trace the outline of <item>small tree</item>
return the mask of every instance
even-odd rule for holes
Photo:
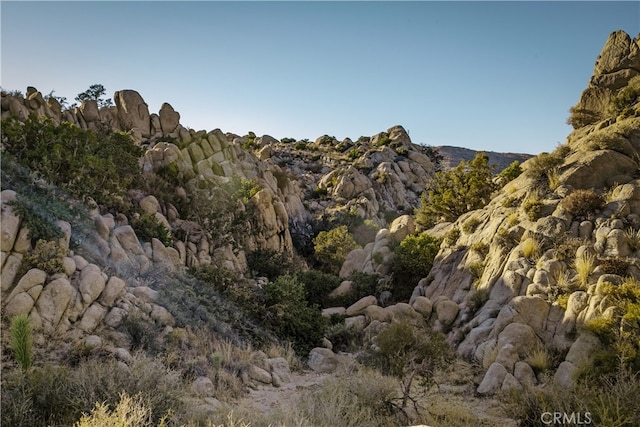
[[[343,225],[330,230],[321,232],[313,240],[315,248],[315,257],[322,267],[327,271],[335,274],[339,273],[341,267],[350,251],[360,247],[348,230],[347,226]]]
[[[109,107],[113,105],[111,98],[103,99],[102,96],[106,94],[106,90],[102,84],[93,84],[87,90],[83,92],[78,94],[75,99],[76,101],[81,102],[91,100],[97,101],[99,107]]]
[[[378,345],[379,349],[374,355],[374,359],[382,372],[398,379],[400,383],[402,395],[401,408],[405,408],[410,399],[417,411],[417,398],[412,392],[413,381],[419,378],[422,385],[426,387],[433,383],[433,376],[436,370],[444,367],[454,359],[454,353],[446,342],[444,335],[429,329],[419,328],[407,323],[398,322],[390,325],[378,334]]]
[[[422,196],[421,205],[416,212],[416,220],[418,225],[426,229],[431,227],[440,221],[453,221],[464,213],[483,207],[489,202],[492,194],[496,187],[493,181],[492,171],[494,167],[489,166],[488,156],[483,152],[478,152],[473,160],[469,162],[463,161],[456,167],[448,171],[437,172],[433,180],[427,184],[426,193]]]

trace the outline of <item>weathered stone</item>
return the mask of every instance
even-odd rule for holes
[[[433,305],[431,301],[426,297],[422,296],[418,296],[411,305],[414,309],[416,311],[422,315],[425,319],[429,319],[432,313]]]
[[[48,283],[44,288],[36,303],[36,308],[42,321],[45,332],[53,332],[57,327],[74,295],[74,289],[67,278],[58,278]]]
[[[105,281],[100,269],[101,268],[94,264],[90,264],[81,271],[80,278],[80,282],[78,288],[82,297],[83,302],[88,305],[97,299],[105,288]]]
[[[376,305],[377,303],[376,297],[371,295],[362,298],[353,304],[349,307],[347,309],[345,314],[350,317],[358,315],[363,313],[366,308],[371,305]]]
[[[279,357],[277,358],[272,358],[266,359],[267,365],[269,366],[272,377],[277,376],[279,383],[290,383],[292,379],[291,378],[291,373],[289,365],[286,359]]]
[[[153,320],[162,325],[171,326],[175,326],[175,319],[167,309],[161,306],[152,303],[152,310],[150,316]]]
[[[250,365],[247,370],[248,375],[250,379],[266,384],[271,384],[272,378],[271,374],[265,370],[259,367],[254,365]]]
[[[492,394],[500,390],[503,382],[507,374],[505,367],[498,363],[494,362],[489,368],[485,374],[482,381],[478,387],[476,391],[480,394]]]
[[[578,369],[574,363],[567,361],[563,361],[559,366],[554,375],[554,381],[561,386],[570,389],[574,387],[575,383],[575,379],[576,373]]]
[[[123,296],[126,291],[126,284],[123,280],[115,276],[109,278],[101,295],[100,294],[99,302],[106,307],[110,307],[114,305],[115,301],[122,296]]]
[[[363,330],[366,327],[367,323],[366,319],[364,315],[357,315],[359,316],[350,317],[346,318],[344,322],[345,322],[345,328],[348,329],[352,329],[359,332]]]
[[[7,256],[2,268],[0,279],[0,284],[2,291],[6,291],[10,289],[15,281],[17,273],[20,267],[23,255],[18,253],[12,253]]]
[[[347,310],[343,307],[331,307],[322,310],[322,315],[325,317],[330,317],[335,314],[336,315],[345,315]]]
[[[13,248],[20,226],[20,218],[14,214],[10,207],[5,203],[5,194],[10,194],[3,191],[3,196],[2,205],[0,209],[0,250],[4,252],[10,252]]]
[[[174,110],[172,106],[167,103],[163,103],[159,112],[159,116],[162,133],[165,135],[172,133],[177,127],[179,123],[180,118],[180,114]]]
[[[193,381],[191,385],[191,391],[196,395],[201,397],[206,396],[210,396],[213,394],[214,388],[213,382],[208,377],[204,376],[200,376]]]
[[[526,357],[539,341],[539,340],[531,326],[519,323],[511,323],[505,327],[498,337],[498,348],[501,349],[508,345],[512,345],[520,357]]]
[[[311,350],[309,354],[308,365],[310,369],[316,372],[321,373],[330,373],[334,372],[337,368],[339,363],[338,357],[330,349],[318,347]]]
[[[78,328],[86,332],[90,332],[94,331],[107,314],[107,309],[96,302],[91,305],[84,313],[80,322]]]
[[[32,309],[35,304],[34,300],[27,292],[23,292],[17,294],[9,300],[4,308],[4,315],[9,319],[15,316],[24,315],[28,315]]]
[[[115,92],[114,99],[117,109],[117,116],[121,129],[126,131],[136,129],[142,137],[147,138],[150,136],[150,116],[148,106],[138,92],[131,90],[124,90]]]
[[[495,361],[505,367],[508,372],[513,372],[515,364],[519,359],[518,352],[515,347],[511,344],[507,344],[499,348],[499,352]]]
[[[156,197],[152,195],[149,195],[140,200],[139,205],[143,212],[149,215],[154,215],[160,210],[160,206],[158,201]]]
[[[44,284],[47,277],[47,275],[44,271],[34,268],[26,272],[20,279],[15,287],[6,299],[7,303],[10,303],[13,297],[21,293],[29,291],[33,287]]]
[[[436,315],[438,320],[443,326],[448,327],[452,325],[456,318],[459,312],[459,306],[454,302],[450,300],[446,299],[447,300],[441,300],[435,303],[435,307]]]
[[[514,367],[514,376],[524,388],[533,387],[536,383],[536,379],[535,374],[531,366],[526,363],[522,361],[517,361]]]
[[[371,305],[366,307],[364,311],[364,315],[369,323],[375,320],[382,322],[391,322],[393,319],[393,314],[389,311],[382,307],[375,305]]]
[[[157,299],[158,295],[158,291],[157,291],[145,286],[139,286],[134,288],[133,289],[132,294],[144,302],[152,303]]]
[[[403,303],[399,303],[386,307],[384,310],[391,313],[394,322],[399,322],[408,323],[415,326],[420,326],[424,325],[424,320],[422,315],[414,310],[409,304]]]
[[[402,215],[394,220],[391,224],[389,228],[389,235],[390,239],[398,243],[406,237],[415,233],[415,225],[413,217],[409,215]]]
[[[502,383],[501,390],[503,392],[517,391],[521,391],[523,388],[522,384],[521,384],[515,376],[509,373],[507,373]]]

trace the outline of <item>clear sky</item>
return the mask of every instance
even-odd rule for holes
[[[1,2],[1,84],[4,89],[25,91],[27,86],[34,86],[44,94],[52,91],[71,100],[94,83],[104,84],[110,98],[117,89],[135,89],[142,95],[153,113],[166,101],[181,113],[181,124],[198,130],[219,128],[226,132],[314,139],[324,134],[355,139],[362,135],[370,136],[399,123],[408,130],[414,144],[451,145],[483,150],[537,153],[554,149],[572,130],[565,123],[569,107],[575,104],[590,78],[597,56],[611,31],[622,29],[635,38],[640,30],[640,2],[270,2]]]

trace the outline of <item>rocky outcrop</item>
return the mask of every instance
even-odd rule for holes
[[[592,76],[587,87],[583,92],[578,103],[573,107],[573,111],[586,116],[588,122],[593,123],[607,116],[610,99],[617,90],[627,85],[630,79],[640,74],[640,38],[633,39],[623,31],[616,31],[610,35],[597,59]],[[579,127],[578,123],[573,127]]]

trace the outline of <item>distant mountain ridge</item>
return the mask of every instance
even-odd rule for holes
[[[441,163],[442,169],[448,169],[457,166],[462,160],[471,161],[480,150],[474,150],[466,148],[450,146],[433,146],[443,157]],[[534,156],[526,153],[505,153],[489,151],[485,151],[489,158],[489,165],[497,165],[496,173],[508,167],[512,162],[517,161],[521,163]]]

